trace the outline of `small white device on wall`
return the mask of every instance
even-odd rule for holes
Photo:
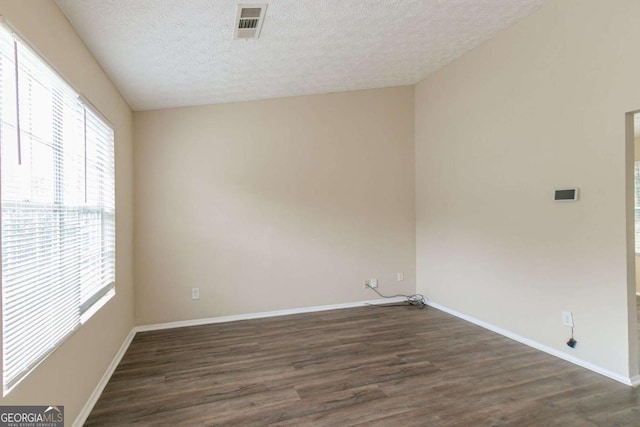
[[[578,195],[579,191],[578,188],[567,188],[563,189],[556,189],[554,192],[554,202],[573,202],[578,200]]]

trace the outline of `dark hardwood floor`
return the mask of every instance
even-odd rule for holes
[[[523,345],[434,309],[366,307],[141,333],[137,335],[87,421],[85,426],[398,426],[640,426],[640,391]]]

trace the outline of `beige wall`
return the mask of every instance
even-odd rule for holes
[[[391,293],[415,291],[415,251],[413,171],[413,87],[392,88],[134,113],[136,204],[135,208],[136,306],[137,324],[144,324],[351,302],[377,298],[371,291],[363,289],[363,281],[374,276],[380,280],[380,291]],[[200,287],[200,301],[191,301],[191,287]],[[405,273],[405,281],[396,282],[396,271]]]
[[[116,147],[117,259],[116,296],[48,358],[7,396],[0,400],[0,404],[64,404],[67,425],[71,425],[91,394],[133,325],[132,225],[132,116],[129,108],[53,2],[36,0],[0,0],[0,12],[50,63],[109,119],[115,125]]]
[[[636,293],[640,295],[640,272],[639,274],[640,268],[640,255],[636,255],[635,257],[636,273]]]
[[[579,358],[623,376],[637,374],[637,364],[627,341],[635,335],[626,313],[634,289],[627,281],[627,262],[633,263],[632,249],[627,249],[626,213],[631,214],[631,207],[626,208],[625,171],[625,113],[640,108],[640,86],[637,79],[640,57],[634,54],[640,30],[635,20],[640,14],[640,2],[633,0],[548,0],[538,12],[416,85],[416,155],[417,289],[438,303]],[[553,188],[579,186],[582,198],[576,203],[552,203]],[[561,323],[561,310],[573,311],[578,345],[573,351],[564,344],[570,332]]]

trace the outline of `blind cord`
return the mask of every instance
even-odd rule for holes
[[[367,284],[366,287],[373,291],[381,297],[387,299],[401,297],[406,298],[405,304],[384,304],[386,305],[371,304],[367,303],[367,305],[377,307],[383,307],[414,306],[423,309],[427,306],[426,300],[424,296],[420,294],[407,295],[403,294],[398,294],[390,296],[383,295],[376,289]]]
[[[15,82],[16,109],[16,123],[17,141],[18,161],[18,165],[22,165],[22,157],[21,134],[20,105],[19,100],[20,100],[19,79],[19,60],[17,40],[14,39],[13,45],[14,51],[14,60]]]

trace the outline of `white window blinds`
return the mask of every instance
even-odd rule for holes
[[[78,94],[36,54],[9,31],[1,28],[0,35],[0,107],[2,262],[3,382],[5,393],[50,353],[91,315],[99,304],[113,294],[115,270],[114,134],[111,127],[79,98]]]

